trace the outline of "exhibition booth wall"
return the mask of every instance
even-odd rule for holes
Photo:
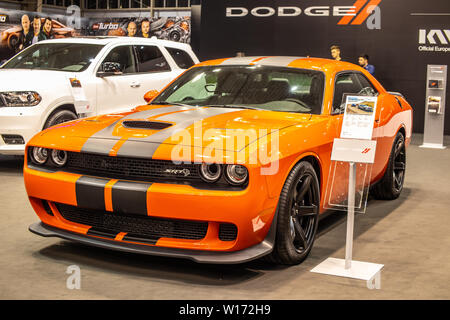
[[[450,60],[450,31],[448,7],[448,0],[423,1],[419,0],[340,0],[333,1],[319,0],[305,0],[300,2],[293,0],[227,0],[223,1],[203,0],[201,10],[192,10],[193,32],[192,46],[201,60],[233,56],[242,51],[246,55],[281,55],[323,57],[330,57],[330,46],[335,45],[340,47],[342,59],[357,64],[359,54],[367,54],[370,58],[369,63],[375,66],[375,76],[387,90],[402,92],[414,108],[414,132],[423,132],[425,110],[427,65],[446,65]],[[450,112],[445,115],[445,134],[450,134]],[[446,91],[448,97],[450,93],[447,86]]]

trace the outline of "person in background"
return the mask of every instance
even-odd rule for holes
[[[30,30],[31,23],[30,22],[29,16],[25,14],[21,18],[22,31],[21,31],[19,35],[18,48],[17,46],[18,51],[20,51],[31,45],[32,38],[33,34],[32,30]]]
[[[151,37],[150,32],[150,21],[147,19],[143,19],[141,23],[141,31],[140,36],[145,38],[149,38]]]
[[[333,59],[337,61],[341,61],[342,59],[340,55],[340,47],[336,45],[334,45],[330,47],[331,55]]]
[[[375,67],[373,65],[369,64],[369,56],[366,54],[361,54],[358,59],[358,61],[359,65],[365,69],[372,75],[374,75],[375,71]]]
[[[37,16],[36,16],[33,21],[33,29],[34,29],[32,38],[31,43],[34,44],[38,42],[46,39],[45,35],[41,32],[41,18]]]
[[[54,37],[53,33],[52,32],[52,20],[50,17],[46,17],[44,23],[42,30],[43,29],[42,31],[46,38],[47,39],[53,39]]]
[[[132,21],[128,23],[127,30],[127,36],[130,37],[135,37],[137,32],[137,26],[135,22]]]

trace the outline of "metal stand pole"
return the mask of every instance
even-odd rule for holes
[[[349,174],[348,197],[348,206],[347,227],[346,244],[345,265],[345,269],[351,269],[352,254],[353,244],[354,220],[355,195],[356,181],[356,166],[354,162],[349,162]]]

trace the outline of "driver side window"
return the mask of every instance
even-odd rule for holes
[[[372,85],[366,80],[370,87],[367,86],[358,79],[359,74],[352,72],[342,73],[337,76],[335,82],[334,94],[333,105],[333,109],[332,114],[340,114],[344,113],[345,105],[345,100],[347,95],[358,94],[372,95],[376,94],[376,92]]]
[[[119,46],[112,49],[103,61],[102,64],[106,62],[113,63],[118,63],[123,74],[127,74],[136,73],[136,66],[135,57],[133,51],[133,46]]]

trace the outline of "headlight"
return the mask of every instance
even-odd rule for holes
[[[6,107],[24,107],[35,106],[39,104],[42,99],[40,95],[36,92],[32,91],[13,91],[9,92],[0,92],[0,106],[2,105]]]
[[[207,182],[213,182],[217,181],[220,177],[222,172],[222,168],[220,164],[209,164],[203,163],[200,167],[200,174],[201,178]]]
[[[52,150],[51,154],[51,158],[54,164],[58,166],[59,167],[61,167],[65,165],[67,161],[67,152],[62,150]]]
[[[35,163],[39,164],[43,164],[47,161],[49,152],[48,149],[39,147],[32,147],[31,154],[32,159]]]
[[[226,165],[225,175],[227,179],[231,184],[238,185],[245,183],[248,177],[248,171],[246,167],[241,165]]]

